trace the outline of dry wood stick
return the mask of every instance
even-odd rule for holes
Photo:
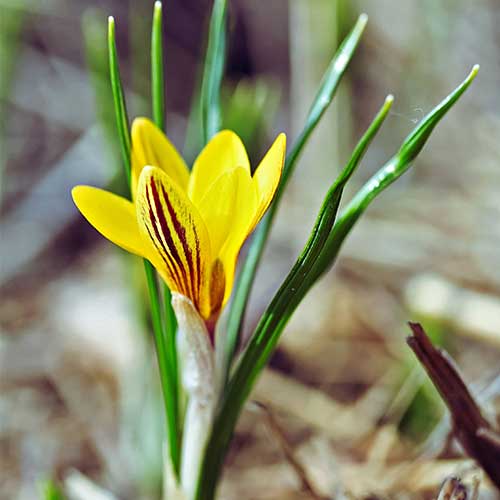
[[[408,323],[414,334],[407,338],[407,343],[414,352],[443,399],[451,414],[454,434],[462,445],[466,453],[472,458],[476,460],[500,491],[500,435],[483,416],[479,407],[476,403],[462,379],[453,361],[447,352],[434,347],[420,324],[416,323]]]

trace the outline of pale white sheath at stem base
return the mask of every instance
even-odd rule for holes
[[[215,406],[217,399],[216,391],[214,351],[211,345],[208,332],[204,322],[190,299],[178,293],[172,292],[172,305],[178,322],[177,343],[182,381],[183,386],[188,398],[184,422],[184,426],[181,457],[181,484],[187,500],[191,500],[195,495],[199,471],[209,432],[211,428]]]

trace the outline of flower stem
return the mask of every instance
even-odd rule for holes
[[[182,446],[181,474],[181,483],[188,500],[193,500],[197,487],[197,480],[200,474],[200,466],[205,459],[204,455],[206,444],[212,424],[216,399],[215,366],[214,352],[210,343],[208,331],[204,322],[190,300],[178,293],[172,293],[172,303],[179,324],[178,349],[182,378],[182,383],[188,399],[184,423],[184,432]]]

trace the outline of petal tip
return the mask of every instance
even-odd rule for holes
[[[280,162],[283,166],[284,160],[285,162],[286,150],[286,144],[287,140],[286,135],[285,133],[281,132],[277,137],[274,142],[274,143],[271,147],[271,149],[275,149],[278,154],[279,154],[280,158]]]
[[[209,142],[211,142],[215,140],[218,141],[234,141],[236,142],[244,148],[244,145],[242,140],[238,134],[234,131],[230,129],[222,129],[213,136],[212,137]]]
[[[90,187],[91,186],[81,185],[76,185],[78,186],[74,186],[71,190],[71,195],[74,203],[78,206],[78,204],[81,199],[88,191]]]
[[[131,127],[132,134],[134,134],[134,131],[137,132],[142,128],[147,127],[154,125],[147,117],[144,117],[140,116],[133,119]]]
[[[228,135],[235,136],[239,138],[238,134],[234,131],[230,129],[222,129],[214,135],[214,137],[220,135]]]
[[[286,134],[283,132],[281,132],[278,136],[276,140],[276,141],[282,148],[284,151],[286,148],[287,137]]]
[[[157,167],[147,165],[142,168],[142,169],[139,176],[138,182],[138,186],[143,186],[145,182],[146,184],[155,174],[156,169],[157,171]]]
[[[153,166],[149,165],[147,165],[143,167],[141,174],[141,176],[148,177],[149,177],[153,176],[156,170],[159,170],[158,167]]]

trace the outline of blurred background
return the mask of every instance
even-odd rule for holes
[[[268,1],[234,0],[230,1],[229,52],[223,93],[224,125],[242,135],[254,165],[279,131],[286,131],[290,145],[299,132],[322,75],[338,45],[361,12],[369,14],[369,24],[336,98],[305,152],[283,202],[257,279],[245,328],[250,332],[305,242],[326,189],[388,93],[395,94],[394,108],[353,180],[346,198],[388,159],[419,120],[464,78],[474,63],[482,65],[477,81],[438,127],[412,170],[376,200],[348,238],[335,268],[312,291],[296,313],[252,398],[243,414],[227,461],[220,499],[367,498],[434,498],[444,478],[457,474],[479,487],[481,498],[495,498],[491,485],[451,440],[448,415],[405,343],[408,320],[421,320],[435,341],[449,350],[493,423],[500,414],[500,25],[500,3],[494,0],[276,0]],[[78,214],[70,198],[70,187],[81,183],[123,190],[123,180],[107,73],[106,16],[116,18],[118,47],[130,116],[150,115],[149,56],[152,1],[0,0],[0,317],[0,499],[39,499],[40,483],[53,479],[73,499],[159,499],[161,494],[163,414],[145,301],[142,264],[104,240]],[[168,0],[164,1],[167,133],[190,162],[199,150],[196,103],[210,4],[208,0]]]

